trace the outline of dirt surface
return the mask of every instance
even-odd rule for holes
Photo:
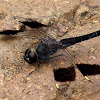
[[[25,0],[27,1],[19,0],[0,0],[0,33],[5,32],[7,34],[8,30],[13,30],[9,32],[16,30],[23,30],[17,34],[13,35],[0,35],[0,100],[100,100],[100,36],[74,45],[64,50],[60,50],[54,55],[60,54],[64,54],[69,56],[69,51],[72,58],[72,61],[76,64],[85,64],[83,70],[84,68],[86,72],[91,66],[92,71],[90,71],[91,75],[88,76],[92,82],[86,80],[78,69],[71,66],[73,66],[68,57],[67,59],[64,57],[58,57],[54,59],[54,62],[50,63],[42,63],[37,71],[28,76],[28,74],[36,68],[37,64],[33,64],[31,65],[24,61],[23,57],[26,49],[28,48],[32,48],[35,50],[36,46],[42,38],[47,37],[47,35],[51,36],[58,40],[69,37],[79,36],[87,34],[100,30],[100,1],[98,0],[56,0],[52,1],[46,0]],[[32,28],[26,27],[22,24],[17,21],[12,17],[16,16],[22,21],[28,21],[39,23],[43,26],[39,28],[37,23],[37,28]],[[61,74],[56,73],[55,71],[60,70]],[[66,80],[66,82],[62,82],[60,81]],[[93,74],[93,69],[95,71]],[[60,82],[56,81],[58,79]],[[64,69],[66,70],[61,70]]]

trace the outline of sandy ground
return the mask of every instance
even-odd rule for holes
[[[58,40],[60,40],[64,38],[78,36],[88,34],[100,30],[100,0],[66,0],[68,1],[60,0],[56,0],[52,1],[46,0],[37,0],[39,1],[29,0],[24,1],[22,0],[0,0],[0,34],[1,32],[0,39],[0,100],[100,100],[100,43],[100,37],[98,37],[76,44],[64,50],[59,50],[55,55],[64,53],[62,54],[68,55],[69,50],[73,63],[75,60],[75,64],[85,64],[83,69],[86,71],[91,68],[92,70],[88,71],[92,74],[88,76],[92,82],[87,81],[83,76],[80,71],[76,68],[72,68],[72,64],[69,60],[64,57],[58,57],[54,59],[54,62],[50,63],[42,63],[37,71],[28,76],[28,74],[36,68],[37,64],[31,64],[31,65],[24,61],[23,57],[26,49],[28,48],[32,48],[35,50],[36,46],[42,38],[47,37],[47,35],[51,36]],[[33,24],[33,28],[27,27],[17,21],[12,17],[16,16],[22,21],[29,22],[30,20],[31,24],[36,21],[37,29]],[[65,69],[60,76],[57,72],[57,76],[56,77],[54,72],[62,68]],[[9,34],[7,33],[14,33],[14,30],[22,31],[24,32],[18,32],[18,34],[12,35],[1,35],[4,33]],[[61,82],[63,77],[67,82]],[[42,26],[40,28],[39,26],[41,22]],[[60,80],[56,81],[57,77]],[[90,66],[90,64],[93,65],[94,66]],[[11,30],[10,32],[7,30]]]

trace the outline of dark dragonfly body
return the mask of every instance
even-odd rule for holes
[[[42,39],[38,45],[37,45],[35,53],[33,50],[29,49],[26,50],[24,58],[26,62],[27,61],[29,63],[34,63],[38,61],[39,62],[45,62],[49,60],[51,57],[52,59],[51,55],[52,55],[58,51],[59,49],[63,49],[73,45],[82,41],[90,39],[96,37],[100,35],[100,31],[96,31],[98,32],[95,32],[85,35],[77,37],[63,39],[59,41],[57,41],[53,38],[45,39],[47,38]]]
[[[61,47],[60,42],[59,42],[52,38],[46,39],[47,38],[43,38],[37,46],[36,49],[35,53],[32,49],[27,49],[25,53],[24,59],[29,63],[34,63],[38,61],[39,62],[47,62],[50,58],[50,56],[57,52]]]

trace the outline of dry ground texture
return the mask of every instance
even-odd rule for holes
[[[28,77],[29,73],[36,68],[37,64],[31,64],[31,65],[24,61],[23,57],[24,53],[27,48],[31,48],[35,49],[37,44],[40,40],[48,35],[53,37],[58,40],[69,37],[79,36],[91,33],[100,30],[100,0],[0,0],[0,33],[6,33],[4,34],[14,33],[18,32],[18,34],[12,35],[0,35],[0,100],[100,100],[100,37],[98,37],[76,44],[64,50],[58,50],[57,55],[63,53],[67,55],[69,51],[76,64],[85,64],[82,69],[86,70],[91,69],[91,75],[88,76],[92,82],[87,81],[80,72],[77,68],[72,68],[71,62],[67,59],[63,57],[58,57],[54,59],[54,62],[50,63],[42,63],[37,71],[33,73]],[[17,16],[21,21],[30,22],[31,28],[24,25],[15,20],[13,16]],[[54,69],[59,71],[60,67],[64,69],[60,77],[58,73],[54,78]],[[61,81],[62,76],[67,82],[59,82],[54,79],[57,78]],[[95,65],[90,67],[89,64]],[[67,71],[69,73],[66,73],[66,69]],[[56,88],[59,86],[59,89]]]

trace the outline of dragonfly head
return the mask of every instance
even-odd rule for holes
[[[37,62],[37,56],[35,52],[31,49],[27,49],[25,52],[24,60],[30,64],[33,63]]]

